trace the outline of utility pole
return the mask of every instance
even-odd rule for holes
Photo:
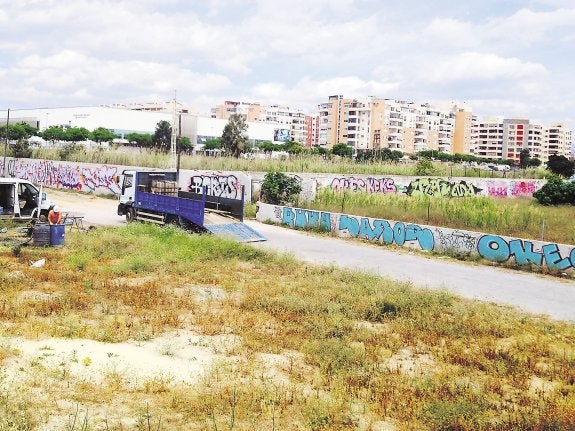
[[[7,114],[6,122],[5,139],[5,145],[3,163],[3,177],[6,177],[6,171],[7,173],[6,165],[6,161],[8,142],[8,130],[10,113],[10,109],[8,107]]]
[[[172,164],[172,167],[175,171],[177,168],[177,130],[178,126],[177,124],[178,120],[177,111],[177,105],[176,90],[174,90],[174,107],[172,125],[171,141],[171,145],[170,156]]]

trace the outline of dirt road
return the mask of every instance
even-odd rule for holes
[[[254,243],[255,246],[291,253],[302,260],[320,264],[331,264],[356,270],[366,271],[394,279],[411,282],[417,286],[446,290],[468,298],[484,300],[518,307],[526,311],[539,314],[546,314],[555,319],[575,321],[575,282],[546,276],[481,265],[474,265],[401,251],[328,237],[320,237],[302,232],[252,221],[248,221],[249,225],[268,238],[268,242]],[[116,214],[117,201],[89,195],[67,192],[48,190],[49,195],[66,211],[85,214],[85,225],[125,225],[124,218]]]

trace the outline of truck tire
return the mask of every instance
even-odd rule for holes
[[[133,207],[129,207],[126,211],[125,215],[126,219],[127,222],[129,223],[134,221],[136,216],[136,212],[134,208]]]

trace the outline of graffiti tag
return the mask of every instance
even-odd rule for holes
[[[483,190],[463,180],[459,181],[453,182],[440,178],[420,178],[412,181],[407,188],[406,193],[412,196],[450,197],[463,197],[474,196]]]

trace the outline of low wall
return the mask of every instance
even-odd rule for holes
[[[102,194],[116,194],[120,193],[119,177],[124,169],[148,169],[139,167],[116,165],[108,165],[59,161],[30,159],[17,159],[9,158],[7,162],[7,176],[26,179],[36,184],[42,184],[49,187],[74,190]],[[248,203],[251,199],[251,177],[243,172],[224,172],[214,171],[180,170],[179,186],[182,190],[199,193],[205,187],[208,194],[220,197],[239,199],[241,195],[242,185],[245,189],[245,198]],[[0,168],[3,172],[2,162],[0,159]]]
[[[421,250],[442,253],[458,253],[478,256],[493,262],[509,262],[519,265],[532,265],[556,270],[565,271],[575,266],[575,246],[537,241],[447,228],[415,224],[335,213],[258,203],[257,220],[301,228],[316,228],[332,232],[339,236],[359,238],[381,243],[410,247]]]
[[[479,196],[510,197],[530,197],[545,184],[546,180],[487,178],[439,178],[399,176],[342,175],[332,174],[298,173],[293,175],[300,179],[302,184],[301,200],[310,201],[314,199],[318,190],[324,188],[341,191],[358,191],[381,194],[385,193],[454,197]],[[71,189],[88,192],[117,194],[121,190],[117,181],[123,169],[146,169],[140,167],[30,159],[18,159],[8,158],[7,163],[7,175],[15,177],[23,178],[35,183],[57,188]],[[182,190],[196,192],[205,187],[210,195],[228,198],[239,198],[243,185],[246,203],[258,199],[265,172],[248,173],[236,171],[181,170],[179,185]]]

